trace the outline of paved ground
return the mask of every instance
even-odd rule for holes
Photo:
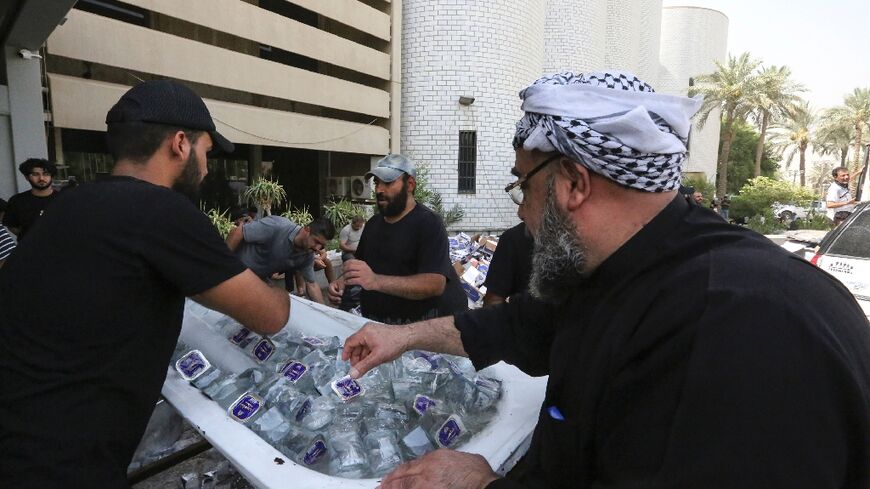
[[[218,468],[225,459],[221,455],[215,448],[209,450],[169,469],[132,486],[132,489],[205,489],[209,488],[220,489],[253,489],[253,487],[237,473],[233,473],[226,479],[217,483],[213,486],[207,484],[201,485],[205,474]],[[193,474],[200,476],[199,485],[191,481],[186,488],[183,484],[182,476]]]

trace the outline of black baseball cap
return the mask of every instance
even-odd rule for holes
[[[217,132],[210,113],[202,99],[190,88],[180,83],[169,80],[155,80],[141,83],[128,90],[108,112],[106,118],[106,125],[139,122],[160,124],[208,132],[213,141],[213,152],[231,153],[234,149],[234,144]]]

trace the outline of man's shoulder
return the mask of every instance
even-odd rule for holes
[[[509,241],[519,242],[528,239],[532,239],[527,235],[526,227],[524,222],[520,222],[520,223],[504,231],[499,239],[500,242],[502,239],[506,239]]]
[[[270,215],[262,218],[257,221],[272,226],[282,228],[289,227],[293,227],[297,226],[297,224],[282,216],[276,215]]]
[[[417,202],[414,208],[408,214],[405,218],[408,219],[408,223],[421,224],[428,226],[435,225],[443,228],[443,222],[441,217],[424,204]]]
[[[17,204],[29,199],[28,198],[32,195],[30,191],[25,191],[13,195],[9,198],[8,205]]]

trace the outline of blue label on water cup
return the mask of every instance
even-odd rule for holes
[[[311,407],[311,402],[310,398],[305,400],[303,404],[296,413],[295,420],[300,423],[309,412]]]
[[[456,363],[451,360],[447,358],[444,358],[446,364],[447,364],[448,368],[454,375],[458,376],[462,376],[463,374],[462,370],[459,367]]]
[[[326,454],[327,450],[326,444],[321,440],[317,440],[305,453],[303,459],[304,464],[310,466],[315,464]]]
[[[322,339],[317,337],[309,337],[305,336],[307,337],[303,337],[303,341],[309,345],[316,348],[316,347],[320,347],[325,345],[326,343],[327,342]]]
[[[348,375],[332,382],[331,387],[342,400],[345,401],[358,396],[363,393],[362,387]]]
[[[260,362],[264,362],[270,357],[271,357],[275,350],[275,345],[268,338],[263,338],[258,342],[254,348],[253,353],[256,359]]]
[[[465,428],[460,419],[456,415],[451,415],[441,426],[438,431],[436,441],[438,445],[444,448],[450,447],[461,435],[464,432]]]
[[[295,383],[308,371],[308,367],[302,363],[294,360],[290,360],[280,369],[280,373],[291,382]]]
[[[176,369],[183,378],[188,381],[192,381],[204,374],[211,366],[209,362],[199,350],[192,350],[183,356],[176,362],[175,367]]]
[[[434,370],[439,367],[439,360],[442,358],[440,354],[430,354],[425,352],[419,351],[415,351],[412,355],[416,358],[421,358],[427,361],[431,369]]]
[[[241,327],[237,333],[230,338],[231,342],[238,345],[243,341],[250,335],[251,331],[245,327]]]
[[[466,293],[467,297],[473,301],[471,302],[476,302],[481,299],[480,292],[474,287],[463,280],[461,284]]]
[[[239,397],[229,408],[228,413],[232,418],[243,423],[251,419],[259,410],[264,404],[264,400],[255,394],[248,392]]]
[[[413,408],[418,414],[422,415],[431,407],[436,405],[436,402],[432,399],[426,396],[418,394],[414,399]]]

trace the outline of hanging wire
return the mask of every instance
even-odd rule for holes
[[[379,120],[379,118],[375,118],[361,127],[341,136],[318,141],[302,142],[295,142],[272,138],[247,131],[231,124],[216,117],[212,116],[212,119],[226,126],[244,134],[258,138],[266,141],[291,145],[313,145],[340,140],[351,136],[372,125]],[[145,80],[128,71],[127,74],[140,82],[145,82]]]
[[[325,143],[342,139],[349,137],[359,132],[378,121],[379,119],[375,118],[361,127],[341,136],[318,141],[302,142],[295,142],[271,138],[253,133],[237,127],[213,116],[212,118],[216,121],[242,133],[262,139],[267,141],[292,145],[312,145]]]

